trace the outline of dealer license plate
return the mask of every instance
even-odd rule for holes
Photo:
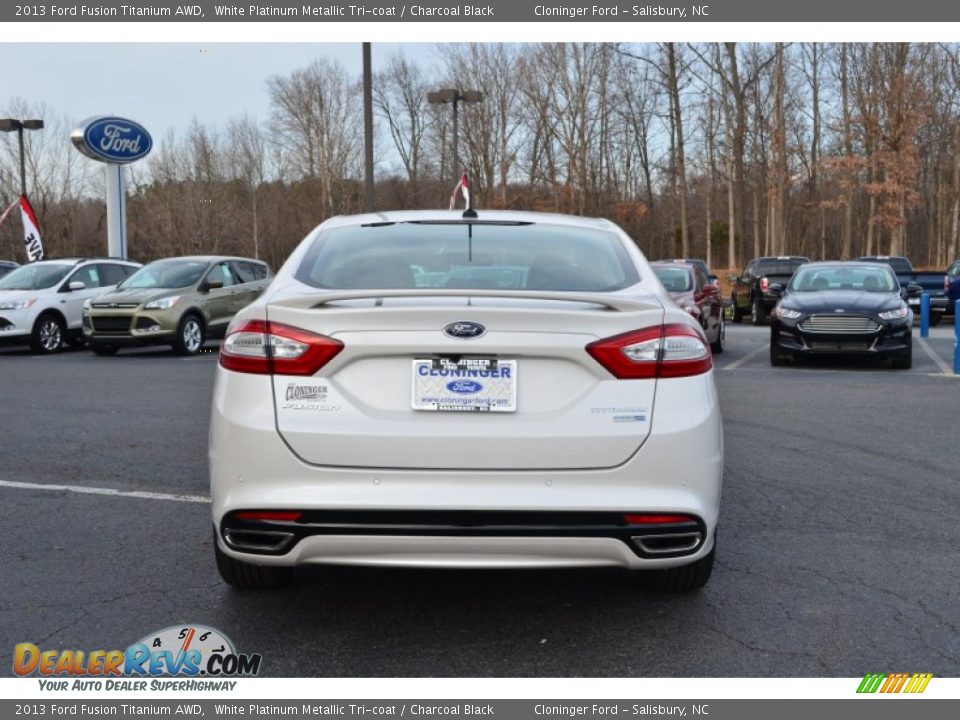
[[[412,366],[412,409],[422,411],[461,412],[515,412],[517,389],[517,361],[492,358],[462,357],[457,359],[435,358],[414,359]]]

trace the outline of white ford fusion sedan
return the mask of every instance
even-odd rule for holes
[[[245,589],[278,585],[296,564],[319,563],[389,566],[505,568],[616,566],[642,571],[655,587],[677,591],[697,589],[707,582],[713,565],[723,466],[722,429],[709,346],[695,320],[673,303],[637,246],[610,221],[546,214],[479,210],[474,218],[459,211],[406,211],[333,218],[319,226],[298,246],[262,297],[235,316],[222,344],[214,393],[209,450],[217,566],[226,583]]]

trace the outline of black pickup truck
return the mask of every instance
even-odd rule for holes
[[[857,258],[858,261],[886,264],[892,268],[901,287],[907,290],[907,300],[919,323],[921,295],[927,292],[930,296],[930,325],[935,326],[939,324],[947,309],[948,302],[945,279],[946,273],[942,271],[915,271],[911,263],[906,257],[898,256],[865,256]]]
[[[808,258],[800,256],[781,256],[777,257],[760,257],[750,260],[741,274],[735,278],[731,294],[731,300],[734,322],[740,322],[745,315],[749,314],[754,325],[760,325],[764,322],[778,301],[780,296],[769,292],[770,286],[776,284],[785,287],[789,282],[797,268],[803,264],[809,262]]]

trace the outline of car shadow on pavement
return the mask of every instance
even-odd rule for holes
[[[297,655],[310,656],[312,647],[325,658],[311,674],[353,675],[444,676],[567,674],[621,674],[608,648],[648,647],[647,658],[660,654],[653,649],[664,639],[652,631],[660,622],[665,633],[691,614],[709,613],[709,589],[687,594],[660,593],[645,589],[637,573],[617,568],[485,570],[409,569],[308,566],[296,569],[293,583],[273,591],[256,593],[238,592],[223,587],[218,615],[261,619],[256,638],[281,637],[297,645]],[[303,667],[286,667],[282,658],[271,652],[271,674],[303,674]],[[624,644],[624,619],[635,629],[641,626],[649,636]],[[246,648],[257,641],[253,637],[241,641]]]

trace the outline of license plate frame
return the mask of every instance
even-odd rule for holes
[[[514,359],[489,358],[464,356],[453,360],[433,357],[421,357],[413,360],[411,366],[411,406],[414,411],[423,412],[474,413],[512,413],[517,411],[518,362]]]

